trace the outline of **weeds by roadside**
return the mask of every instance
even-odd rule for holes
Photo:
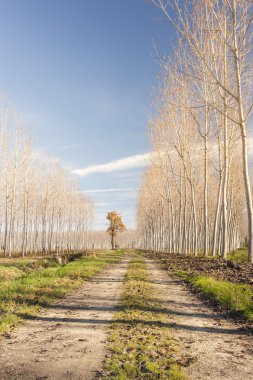
[[[3,281],[10,280],[28,275],[28,274],[51,267],[60,267],[56,260],[48,258],[44,258],[42,259],[8,259],[8,261],[0,261],[0,282]]]
[[[248,252],[247,248],[237,248],[239,249],[229,252],[227,257],[228,259],[239,263],[242,262],[247,262],[248,260]]]
[[[183,278],[195,288],[209,298],[213,300],[218,304],[225,308],[234,315],[241,316],[253,322],[253,290],[252,286],[244,284],[235,284],[230,282],[222,281],[217,280],[211,277],[199,276],[190,276],[182,272],[176,272],[176,274]]]

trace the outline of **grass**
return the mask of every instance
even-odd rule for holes
[[[211,277],[201,276],[190,276],[185,272],[175,272],[178,276],[183,277],[186,281],[192,285],[199,291],[204,294],[209,298],[213,300],[233,314],[240,316],[242,316],[251,321],[253,321],[253,290],[252,286],[244,284],[237,284],[225,281],[217,280]]]
[[[237,262],[246,261],[248,261],[248,252],[247,248],[239,248],[239,249],[232,251],[228,253],[227,259]]]
[[[6,273],[1,277],[0,288],[0,333],[6,332],[20,321],[30,315],[36,315],[41,307],[46,306],[64,295],[80,285],[81,283],[97,273],[107,264],[116,262],[122,253],[121,251],[113,252],[109,251],[96,257],[90,256],[74,261],[64,266],[53,262],[48,262],[44,264],[49,268],[36,270],[33,266],[32,270],[27,262],[20,270],[18,260],[15,265],[18,267],[7,265],[0,268]],[[36,263],[36,269],[41,268],[41,264]]]
[[[25,272],[15,267],[10,267],[0,266],[0,281],[6,281],[10,280],[10,281],[24,276],[25,274]]]
[[[53,259],[44,258],[42,259],[9,259],[4,261],[0,261],[0,281],[4,280],[13,279],[19,277],[21,277],[36,271],[51,267],[57,267],[58,263]]]
[[[230,251],[227,255],[227,260],[229,260],[237,262],[247,262],[248,260],[248,249],[246,248],[238,248],[238,249]],[[221,255],[213,256],[211,252],[212,251],[209,251],[207,256],[205,256],[203,251],[198,251],[197,256],[197,257],[206,259],[208,259],[206,260],[215,258],[217,259],[221,259],[222,257]],[[190,256],[195,257],[193,253],[190,254],[192,255]]]
[[[169,327],[171,322],[166,312],[160,308],[156,298],[155,289],[155,285],[149,281],[145,264],[142,257],[138,256],[131,261],[129,269],[127,273],[122,295],[121,300],[121,310],[115,315],[115,323],[113,324],[108,346],[110,353],[104,364],[104,370],[103,379],[110,380],[149,380],[159,379],[182,380],[187,378],[173,357],[177,349],[170,335]]]

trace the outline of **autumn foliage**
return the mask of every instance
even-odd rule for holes
[[[107,231],[111,237],[111,246],[113,250],[115,247],[115,239],[117,235],[119,232],[123,232],[126,228],[126,227],[123,222],[121,217],[116,211],[115,211],[108,212],[106,218],[109,222],[109,227],[108,225]]]

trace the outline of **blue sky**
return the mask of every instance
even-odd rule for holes
[[[26,124],[36,126],[34,140],[37,151],[47,151],[60,160],[63,166],[76,173],[82,189],[87,191],[94,200],[96,205],[95,228],[104,228],[106,224],[105,217],[107,211],[114,209],[121,213],[128,228],[135,227],[135,207],[136,193],[150,147],[146,128],[151,109],[151,94],[159,67],[155,59],[154,44],[161,53],[169,53],[176,35],[159,10],[143,0],[0,0],[0,54],[1,58],[0,89],[5,92]]]

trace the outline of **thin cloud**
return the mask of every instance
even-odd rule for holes
[[[88,167],[81,169],[77,169],[73,170],[73,173],[83,177],[84,176],[95,173],[107,173],[115,171],[119,171],[134,168],[140,167],[144,167],[148,164],[150,157],[150,153],[146,153],[144,154],[140,154],[127,157],[113,161],[104,164],[88,166]]]

